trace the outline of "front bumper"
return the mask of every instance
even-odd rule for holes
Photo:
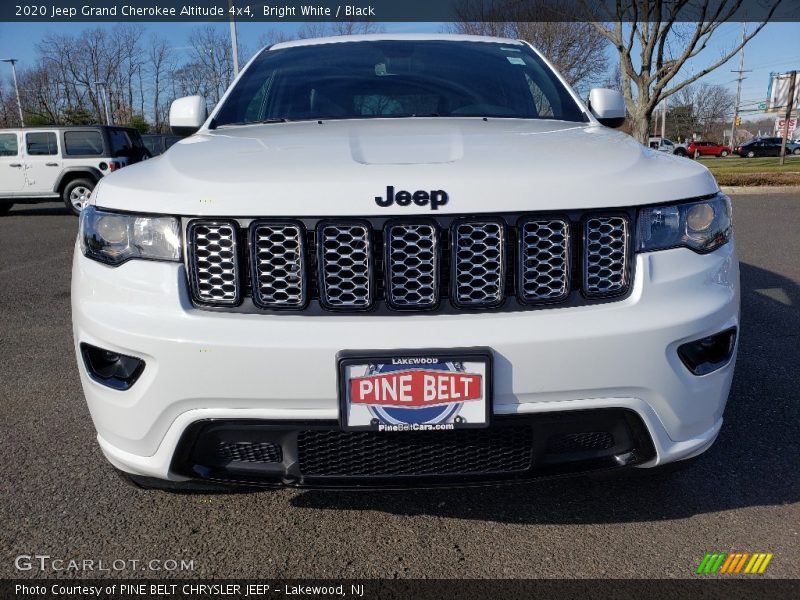
[[[205,420],[255,420],[267,424],[335,421],[338,417],[335,355],[341,350],[490,346],[494,361],[494,415],[532,415],[607,408],[632,410],[642,422],[653,444],[653,455],[639,466],[653,466],[697,455],[711,445],[719,431],[736,359],[717,371],[700,377],[691,374],[676,355],[678,345],[739,325],[738,265],[733,242],[705,256],[683,248],[638,255],[632,292],[625,300],[601,305],[508,313],[381,316],[242,314],[194,310],[187,293],[185,269],[179,264],[132,261],[114,269],[86,259],[77,249],[73,266],[72,306],[75,346],[83,342],[143,359],[147,367],[130,391],[112,390],[91,379],[79,359],[81,380],[103,452],[116,467],[136,475],[182,480],[188,475],[171,467],[182,436],[192,424]]]

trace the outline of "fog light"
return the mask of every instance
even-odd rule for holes
[[[729,363],[734,350],[738,328],[734,327],[717,334],[683,344],[678,349],[678,355],[685,366],[695,375],[699,376],[708,374],[719,369]]]
[[[138,358],[129,356],[82,343],[80,346],[85,366],[91,378],[102,384],[117,390],[126,390],[133,386],[145,368],[145,362]]]

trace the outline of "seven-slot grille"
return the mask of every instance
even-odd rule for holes
[[[630,226],[627,214],[589,215],[585,217],[531,216],[498,218],[463,218],[313,221],[259,219],[245,222],[197,219],[187,225],[187,258],[193,298],[198,305],[238,305],[250,295],[254,308],[262,310],[302,310],[314,305],[337,311],[365,311],[380,305],[399,311],[446,310],[481,310],[499,307],[567,303],[572,305],[623,296],[630,288]]]

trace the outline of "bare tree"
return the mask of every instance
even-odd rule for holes
[[[167,40],[153,34],[148,42],[147,63],[151,83],[152,117],[153,126],[155,131],[160,132],[165,128],[167,109],[163,96],[165,80],[171,68],[171,45]]]
[[[659,103],[727,62],[762,29],[771,18],[781,0],[768,0],[766,17],[741,41],[724,50],[705,67],[689,74],[682,71],[685,63],[705,50],[721,25],[738,16],[745,0],[673,0],[669,2],[646,0],[615,0],[615,10],[608,10],[607,3],[592,3],[582,0],[584,6],[592,17],[594,28],[617,49],[621,73],[621,85],[634,136],[643,144],[647,141],[652,116]],[[682,22],[689,16],[695,22]]]
[[[141,40],[143,36],[143,26],[126,24],[115,28],[114,35],[116,50],[119,56],[118,77],[118,93],[122,100],[118,103],[120,112],[119,118],[123,122],[130,122],[135,110],[136,83],[144,61],[144,54],[141,48]]]
[[[330,23],[314,22],[305,23],[301,26],[291,35],[276,29],[271,29],[264,32],[259,36],[259,45],[263,47],[296,39],[307,39],[323,37],[361,34],[380,33],[384,31],[383,27],[371,21],[364,20],[362,21],[339,21]]]
[[[233,69],[232,50],[229,37],[214,26],[209,25],[198,27],[192,30],[189,40],[193,48],[194,60],[192,69],[196,70],[206,82],[205,87],[207,91],[204,96],[215,104],[219,101],[224,92],[233,78]],[[241,55],[247,54],[244,50]]]
[[[528,41],[548,58],[573,86],[584,92],[603,77],[607,69],[608,60],[605,52],[608,42],[590,23],[577,21],[577,14],[564,8],[556,10],[552,4],[538,0],[521,3],[510,0],[506,2],[491,0],[462,0],[454,7],[458,20],[447,27],[451,32],[478,35],[487,35]]]
[[[722,141],[724,132],[729,124],[729,120],[732,115],[732,108],[734,101],[734,94],[721,85],[693,84],[685,87],[673,95],[667,114],[668,134],[671,138],[687,139],[696,134],[703,139],[718,141]]]

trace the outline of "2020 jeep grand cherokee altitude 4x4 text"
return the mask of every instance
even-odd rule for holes
[[[82,217],[72,281],[74,339],[82,382],[103,452],[113,465],[141,483],[190,486],[232,483],[294,485],[466,484],[626,466],[647,468],[695,456],[710,447],[719,431],[733,371],[739,313],[738,268],[731,228],[730,204],[704,166],[648,149],[603,123],[618,124],[625,112],[617,92],[593,89],[587,107],[538,52],[524,42],[480,37],[380,35],[280,43],[264,50],[251,61],[205,123],[199,98],[178,99],[172,109],[173,124],[200,128],[164,155],[102,179]]]

